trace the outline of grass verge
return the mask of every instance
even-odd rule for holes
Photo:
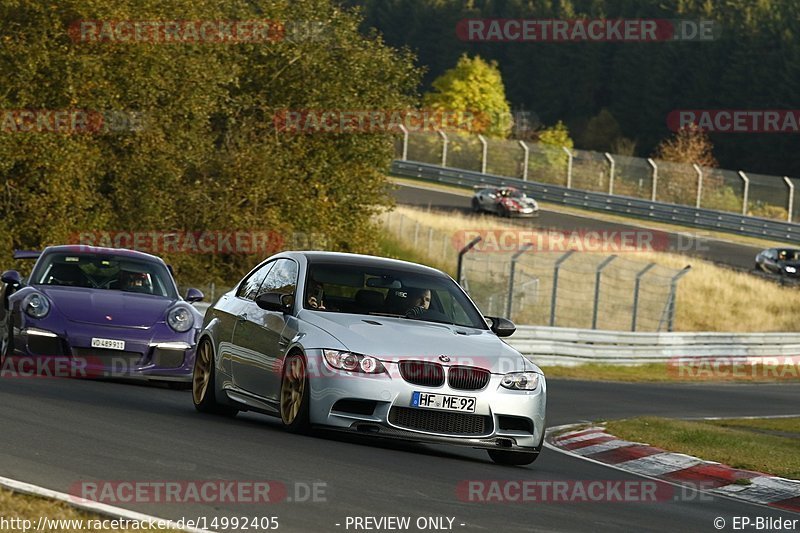
[[[800,433],[795,437],[774,435],[752,430],[758,422],[749,420],[703,421],[690,421],[674,420],[655,417],[643,417],[606,423],[607,432],[623,439],[641,442],[670,451],[692,455],[706,460],[719,462],[735,468],[756,471],[793,479],[800,479],[800,456],[797,452],[800,441]],[[782,424],[800,431],[800,418],[794,419],[782,419]]]
[[[800,326],[800,299],[795,288],[782,286],[750,274],[720,267],[708,261],[665,252],[632,250],[620,252],[624,257],[616,261],[616,265],[623,263],[622,259],[628,259],[643,266],[650,262],[674,271],[681,269],[689,262],[693,268],[677,285],[675,330],[680,331],[740,332],[771,332],[797,331]],[[394,212],[409,220],[402,235],[395,239],[398,249],[423,258],[422,262],[429,264],[438,259],[434,256],[428,260],[420,247],[414,252],[411,223],[418,223],[422,229],[419,233],[426,236],[428,230],[451,240],[462,229],[519,232],[520,228],[495,217],[483,216],[471,216],[450,212],[431,211],[399,205]],[[578,276],[572,287],[576,290],[594,285],[593,271]],[[631,290],[625,289],[618,295],[611,295],[610,301],[628,302]],[[580,268],[581,262],[570,260],[569,269]],[[548,261],[550,252],[537,252],[543,261]],[[591,255],[603,255],[582,252],[587,265]],[[438,243],[433,249],[440,250]],[[632,276],[627,280],[632,284]]]
[[[34,496],[16,493],[0,488],[0,516],[7,520],[10,528],[2,531],[25,531],[25,526],[30,525],[27,530],[31,531],[36,530],[42,533],[83,533],[87,531],[120,532],[139,531],[158,531],[146,528],[118,529],[103,527],[112,525],[110,517],[84,512],[71,507],[63,502],[58,502]],[[41,529],[36,529],[42,516],[46,519]]]
[[[800,382],[800,371],[795,360],[774,365],[757,364],[753,365],[737,364],[692,363],[682,362],[672,365],[668,363],[653,363],[631,366],[591,363],[574,366],[541,366],[548,379],[565,379],[634,382],[682,382],[687,383],[706,382],[741,382],[745,383],[766,382]]]
[[[428,256],[424,252],[417,250],[411,245],[387,233],[382,233],[378,243],[379,251],[379,255],[390,258],[413,262],[433,267],[441,270],[455,277],[455,272],[451,265],[436,260]]]

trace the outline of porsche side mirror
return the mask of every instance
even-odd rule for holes
[[[256,297],[255,302],[258,307],[265,310],[272,311],[287,312],[291,309],[293,295],[274,292],[265,292]]]
[[[516,327],[514,323],[506,318],[498,317],[485,317],[490,323],[490,329],[499,337],[507,337],[512,335],[516,331]]]
[[[195,288],[189,288],[184,299],[188,302],[192,303],[201,301],[205,298],[203,292]]]
[[[14,270],[8,270],[3,272],[0,280],[5,284],[12,286],[17,287],[22,285],[21,276],[18,271]]]

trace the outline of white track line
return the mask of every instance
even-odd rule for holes
[[[209,530],[205,530],[193,528],[180,528],[176,522],[148,515],[93,501],[75,497],[75,496],[0,476],[0,486],[14,492],[22,493],[63,502],[75,508],[115,518],[141,522],[156,521],[167,524],[170,528],[191,533],[214,533]]]

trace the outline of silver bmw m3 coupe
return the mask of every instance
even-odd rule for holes
[[[413,263],[363,255],[322,252],[285,252],[266,259],[208,309],[199,338],[193,378],[193,402],[200,412],[234,415],[240,411],[253,411],[279,417],[289,431],[302,432],[318,427],[411,441],[452,444],[485,449],[496,463],[516,465],[531,464],[541,451],[545,427],[546,383],[542,371],[499,338],[513,334],[515,327],[510,321],[497,317],[484,317],[455,280],[438,270]]]

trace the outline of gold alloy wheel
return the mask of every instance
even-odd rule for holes
[[[305,389],[305,366],[303,358],[297,355],[288,357],[285,363],[282,380],[280,403],[280,407],[281,417],[284,424],[288,425],[292,424],[295,420],[302,407]]]
[[[195,405],[202,403],[206,396],[211,377],[211,364],[212,366],[211,347],[209,342],[205,341],[198,347],[194,368],[192,385],[193,397]]]

